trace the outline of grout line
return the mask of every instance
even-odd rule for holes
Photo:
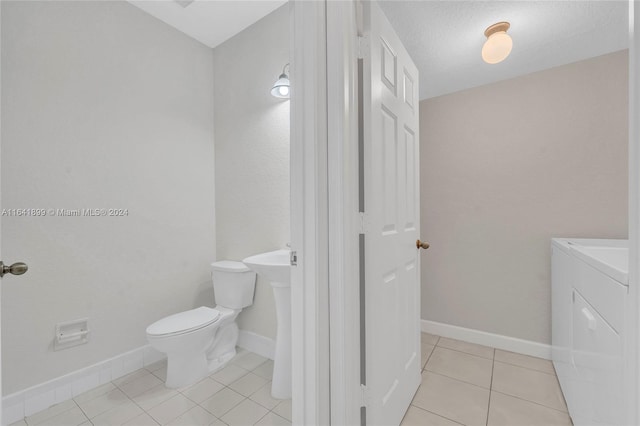
[[[553,373],[545,371],[540,370],[533,368],[517,364],[511,363],[513,362],[509,362],[498,360],[494,361],[498,362],[512,366],[523,368],[534,371],[557,377],[557,373],[555,373],[555,368]]]
[[[495,359],[495,348],[487,346],[475,344],[470,342],[460,341],[469,344],[491,349],[492,351],[492,356],[493,357],[489,358],[483,356],[468,352],[458,349],[456,349],[440,345],[438,339],[438,344],[434,346],[441,348],[454,351],[486,359],[491,359],[491,360]],[[457,340],[455,339],[450,339],[453,340]]]
[[[434,412],[420,407],[413,404],[410,405],[422,411],[423,411],[427,412],[436,416],[450,421],[457,424],[464,426],[465,425],[455,420],[449,418],[440,414]]]
[[[45,411],[47,411],[56,406],[66,402],[66,401],[52,405],[50,407],[35,413],[29,416],[24,416],[22,419],[27,426],[36,426],[40,424],[45,423],[51,420],[51,419],[69,411],[78,406],[88,420],[88,417],[82,410],[78,405],[73,398],[71,399],[74,403],[76,407],[71,407],[67,409],[56,414],[46,418],[38,423],[31,423],[27,421],[27,417],[32,417]]]
[[[436,346],[435,345],[431,351],[430,350],[429,357],[428,355],[426,362],[425,360],[424,366],[421,371],[425,371],[426,369],[426,367],[431,357],[432,356]]]
[[[435,351],[435,348],[438,348],[464,354],[466,355],[473,356],[477,358],[479,358],[487,360],[493,360],[494,358],[495,357],[489,358],[485,357],[467,352],[442,346],[435,346],[434,349]],[[494,352],[495,354],[495,349]]]
[[[267,413],[266,413],[255,422],[253,423],[254,425],[259,422],[265,417],[271,413],[270,409]]]
[[[555,370],[554,369],[554,373],[551,373],[528,367],[511,363],[498,360],[493,360],[496,362],[503,364],[509,365],[509,366],[522,368],[527,370],[545,374],[548,376],[553,376],[557,378],[557,374],[555,374]]]
[[[75,399],[76,398],[72,398],[72,400],[74,403],[80,410],[87,419],[93,425],[90,418],[87,414],[78,403]],[[88,400],[87,402],[89,402]]]
[[[487,409],[486,426],[488,426],[489,414],[490,413],[491,399],[493,384],[493,379],[495,363],[495,348],[494,351],[494,359],[492,363],[492,367],[490,383],[489,392],[489,396]]]
[[[424,371],[425,371],[429,373],[436,374],[456,381],[474,386],[485,390],[489,390],[490,391],[491,389],[480,385],[463,380],[460,379],[455,377],[452,377],[446,374],[425,369]]]
[[[503,392],[495,390],[491,391],[494,392],[511,397],[540,406],[541,407],[547,408],[555,411],[569,415],[568,411],[561,410],[533,401],[517,396],[513,395]]]
[[[458,382],[466,384],[485,390],[490,391],[490,389],[473,383],[468,382],[440,373],[425,369],[426,372],[448,378],[449,379],[454,380]]]

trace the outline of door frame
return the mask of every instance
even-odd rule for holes
[[[292,67],[291,114],[291,203],[292,249],[298,252],[298,266],[292,269],[293,425],[360,425],[360,333],[359,310],[352,307],[359,305],[358,235],[360,231],[358,208],[359,179],[358,172],[357,51],[357,13],[359,1],[290,1]]]
[[[361,231],[361,219],[359,211],[360,178],[359,173],[359,163],[358,58],[359,54],[358,35],[358,25],[362,16],[362,5],[360,0],[348,1],[327,1],[327,59],[328,111],[329,219],[329,242],[331,249],[329,255],[330,333],[331,425],[361,425],[360,408],[363,403],[363,392],[361,388],[360,354],[360,276],[359,235]]]
[[[289,2],[290,12],[291,92],[291,159],[291,250],[297,252],[297,266],[291,267],[292,339],[292,423],[296,425],[330,425],[329,334],[329,249],[328,200],[327,75],[326,0],[316,1],[291,1]]]
[[[629,241],[629,292],[625,309],[625,327],[626,331],[623,343],[624,350],[623,357],[625,376],[624,392],[626,405],[626,415],[629,424],[638,424],[640,420],[640,407],[637,402],[640,397],[640,270],[640,116],[640,51],[640,0],[629,0],[629,145],[628,149],[629,161],[629,197],[629,221],[628,225]]]

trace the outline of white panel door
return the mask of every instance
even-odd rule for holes
[[[399,425],[420,383],[420,279],[419,254],[416,244],[420,231],[419,198],[419,131],[418,70],[376,2],[364,2],[363,85],[364,140],[363,144],[364,166],[364,201],[365,233],[364,240],[365,278],[364,291],[365,309],[366,419],[368,425]]]

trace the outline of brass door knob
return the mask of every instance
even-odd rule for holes
[[[416,242],[416,246],[418,250],[419,249],[421,248],[426,250],[427,249],[430,247],[430,244],[426,242],[423,242],[418,239]]]
[[[15,275],[21,275],[27,272],[28,268],[27,264],[20,262],[15,263],[9,266],[0,261],[0,277],[2,277],[8,273]]]

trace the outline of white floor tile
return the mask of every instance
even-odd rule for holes
[[[258,375],[268,380],[272,380],[273,374],[273,367],[274,365],[273,360],[269,360],[252,370],[253,373]]]
[[[438,342],[438,346],[459,351],[489,359],[494,359],[494,349],[490,347],[479,345],[458,340],[441,337]]]
[[[241,394],[248,397],[249,396],[258,390],[268,382],[267,380],[257,375],[252,373],[248,373],[239,379],[230,384],[228,387]]]
[[[114,389],[112,391],[87,401],[78,404],[85,414],[91,419],[102,413],[106,412],[117,406],[131,401],[120,389]]]
[[[247,370],[252,370],[264,363],[269,359],[266,358],[251,352],[246,352],[237,355],[231,363]]]
[[[411,405],[407,411],[402,421],[401,426],[457,426],[460,424],[450,420],[412,405]]]
[[[177,418],[184,413],[188,411],[196,405],[195,403],[184,396],[180,394],[178,394],[147,411],[147,413],[162,425],[166,424]]]
[[[220,419],[230,426],[242,426],[253,425],[268,413],[267,409],[248,399],[246,399],[239,404],[224,415]]]
[[[147,374],[141,376],[133,380],[118,386],[128,397],[132,398],[141,394],[147,391],[152,388],[158,386],[164,382],[151,373],[147,372]]]
[[[26,417],[26,423],[30,425],[37,425],[47,420],[60,414],[73,408],[77,407],[76,403],[72,400],[71,400],[55,405],[45,410],[30,416]]]
[[[112,381],[113,384],[119,387],[120,386],[137,379],[150,373],[145,369],[140,369],[133,372],[116,379]]]
[[[208,377],[199,382],[181,391],[182,394],[196,403],[200,403],[209,398],[224,388],[224,386],[218,382]]]
[[[218,382],[223,384],[228,385],[234,382],[243,376],[249,373],[249,371],[238,366],[233,364],[228,364],[221,370],[209,376]]]
[[[488,421],[488,426],[525,426],[534,425],[557,426],[572,426],[571,421],[567,413],[542,406],[538,404],[496,392],[492,392]]]
[[[492,386],[493,390],[510,395],[533,402],[555,409],[563,411],[567,411],[563,395],[556,377],[546,373],[495,361]]]
[[[435,345],[437,344],[440,337],[429,333],[422,332],[421,335],[421,343],[426,344]]]
[[[432,345],[423,343],[421,345],[421,368],[424,368],[427,362],[435,347],[436,346]]]
[[[164,384],[160,384],[133,398],[133,401],[141,407],[142,409],[147,411],[157,405],[169,399],[178,394],[176,390],[167,388]]]
[[[555,375],[555,370],[551,361],[526,355],[500,350],[496,350],[495,360],[498,361],[531,369]]]
[[[174,420],[169,423],[170,426],[206,426],[210,425],[217,420],[216,417],[201,407],[200,406],[196,406],[191,409]]]
[[[216,417],[220,418],[230,410],[241,402],[245,398],[238,393],[228,388],[226,388],[216,393],[213,397],[212,397],[202,402],[200,405]]]
[[[271,395],[271,389],[272,383],[268,382],[250,396],[250,399],[259,404],[270,410],[274,408],[283,401],[275,398]]]
[[[254,424],[257,426],[290,426],[291,422],[276,414],[272,412],[269,412],[256,423]]]
[[[469,426],[486,425],[489,397],[489,390],[448,377],[425,371],[422,376],[422,382],[413,401],[413,405],[446,418]]]
[[[271,411],[290,421],[292,421],[292,401],[290,398],[289,400],[285,400],[283,401]]]
[[[425,367],[425,371],[430,371],[469,383],[489,389],[491,382],[493,364],[492,360],[440,347],[436,347],[430,357]]]
[[[150,416],[146,413],[143,413],[138,416],[124,423],[124,425],[129,426],[158,426],[158,423]]]
[[[121,425],[138,416],[143,413],[142,409],[134,403],[130,401],[120,405],[91,419],[91,423],[95,426],[106,426]]]
[[[81,424],[87,421],[88,419],[79,407],[74,407],[69,410],[65,411],[38,424],[40,426],[76,426]]]
[[[74,397],[74,400],[79,403],[86,402],[113,391],[117,387],[112,383],[107,383],[105,384]]]

